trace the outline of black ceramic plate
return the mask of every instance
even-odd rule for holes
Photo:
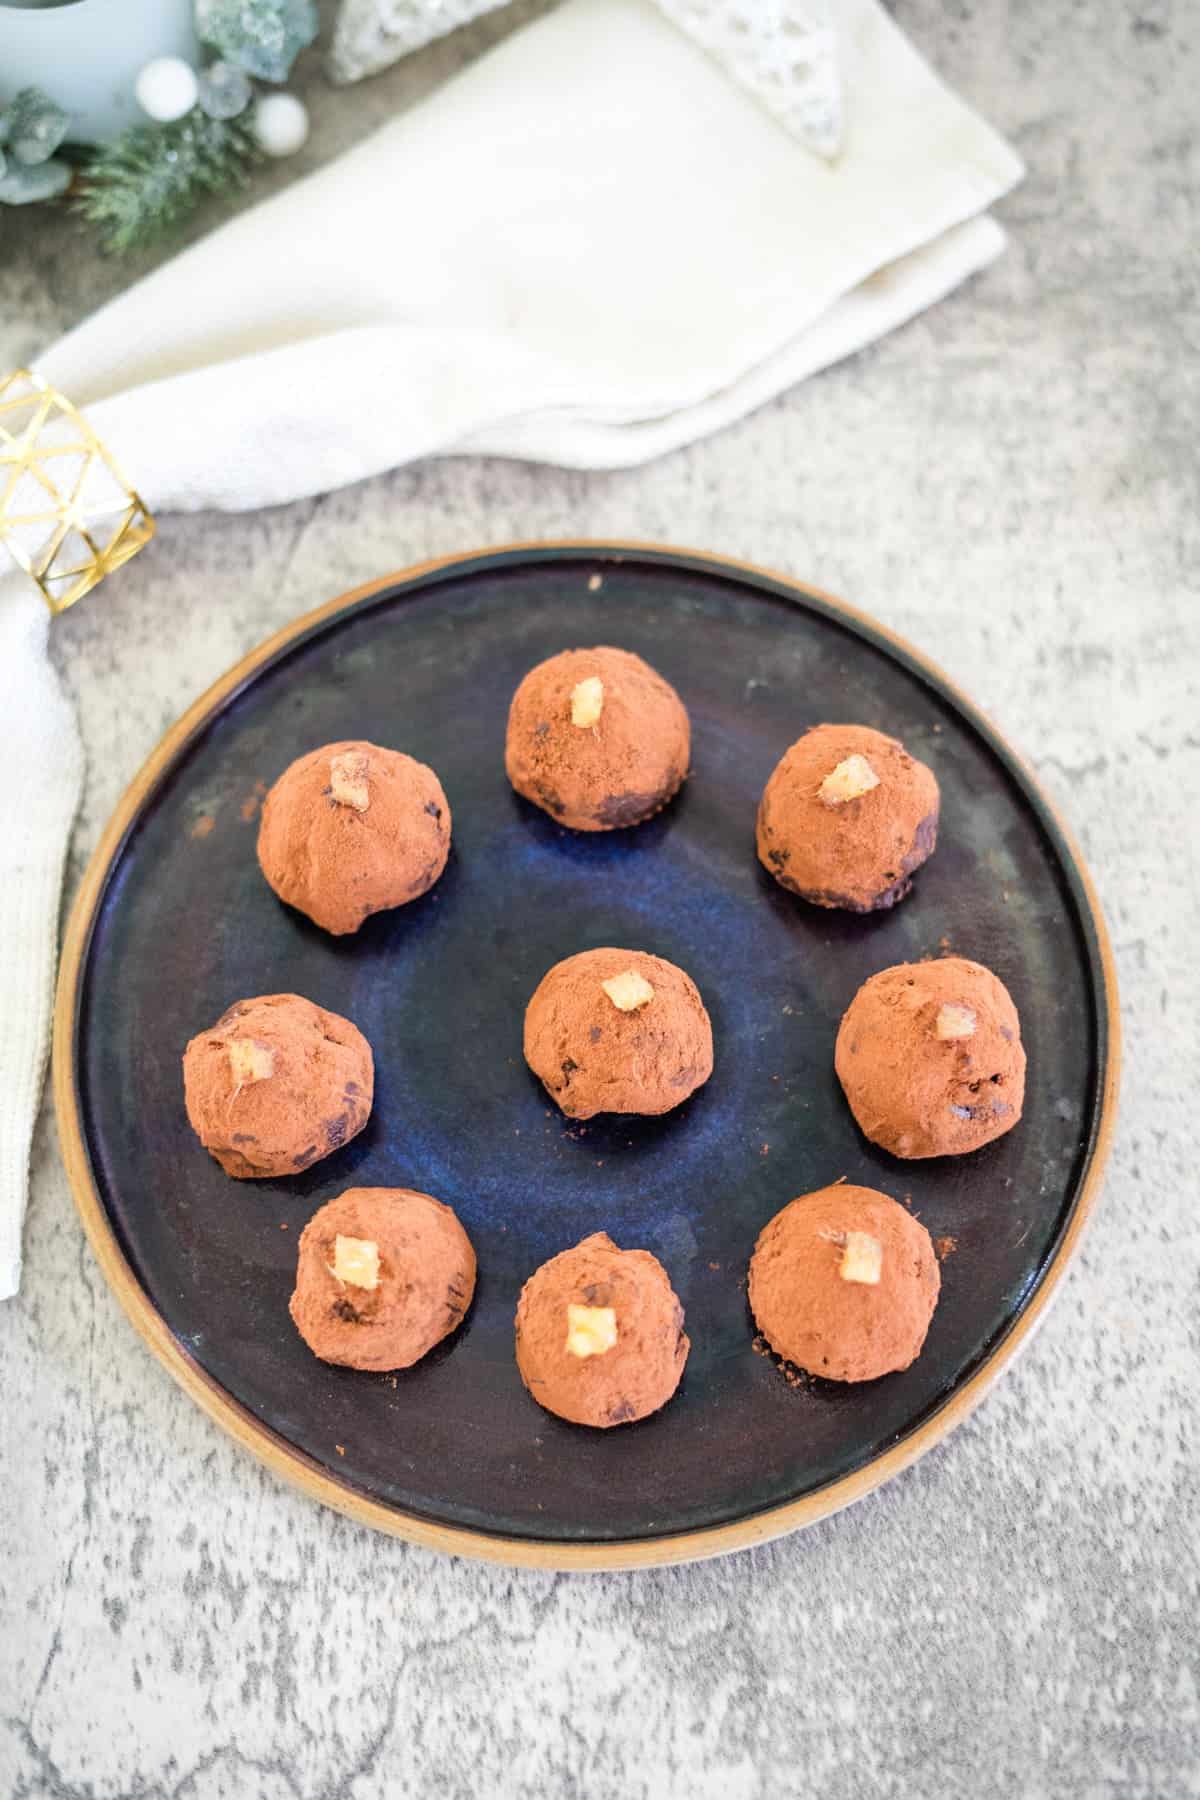
[[[92,870],[73,923],[60,1006],[59,1093],[69,1160],[92,1237],[134,1318],[200,1399],[265,1456],[337,1505],[430,1542],[528,1560],[654,1561],[744,1542],[831,1510],[940,1436],[1019,1337],[1074,1240],[1105,1136],[1116,1059],[1102,932],[1082,870],[1029,777],[987,724],[919,657],[834,602],[766,575],[685,553],[579,545],[496,551],[396,578],[296,626],[214,690],[167,741],[123,806]],[[859,1136],[832,1072],[841,1011],[873,971],[949,948],[995,968],[1019,1005],[1030,1066],[1025,1119],[1007,1136],[969,1158],[902,1164]],[[843,1176],[906,1199],[936,1238],[954,1241],[924,1353],[910,1370],[861,1387],[788,1382],[753,1346],[744,1275],[757,1232],[788,1199]],[[455,847],[431,895],[335,941],[274,900],[254,855],[258,797],[296,755],[347,736],[402,747],[438,770],[453,808]],[[360,1138],[300,1178],[260,1183],[231,1182],[193,1140],[184,1112],[179,1059],[186,1040],[241,996],[293,990],[354,1019],[376,1051],[376,1109]],[[679,689],[694,722],[693,777],[670,809],[635,831],[574,836],[513,795],[503,773],[503,737],[510,694],[529,666],[563,646],[617,643],[646,657]],[[350,1185],[411,1185],[453,1205],[479,1253],[478,1294],[464,1328],[413,1370],[393,1377],[350,1373],[314,1361],[287,1316],[298,1235],[315,1207]],[[944,796],[939,849],[903,905],[876,918],[822,912],[788,896],[754,859],[755,804],[774,762],[803,729],[822,720],[867,722],[899,737],[935,770]],[[717,1067],[708,1085],[668,1118],[570,1124],[549,1102],[521,1059],[523,1006],[548,966],[574,951],[605,944],[647,948],[685,966],[713,1016]],[[598,1228],[661,1257],[683,1301],[693,1348],[679,1394],[658,1417],[607,1433],[575,1428],[541,1412],[519,1382],[511,1345],[518,1288],[542,1260]]]

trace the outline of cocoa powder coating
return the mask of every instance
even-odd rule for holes
[[[714,1066],[711,1023],[694,982],[682,969],[650,953],[607,947],[580,953],[555,965],[544,977],[529,1002],[525,1017],[524,1051],[527,1062],[565,1114],[582,1120],[601,1112],[656,1115],[670,1111],[708,1080]],[[652,1000],[623,1012],[602,985],[629,972],[639,975],[653,990]]]
[[[276,781],[264,800],[257,848],[261,870],[278,897],[336,936],[355,932],[370,914],[402,905],[429,891],[444,869],[451,843],[451,813],[437,774],[408,755],[363,741],[342,741],[323,746],[295,760]]]
[[[373,1100],[373,1059],[369,1043],[352,1023],[296,994],[279,994],[247,999],[232,1005],[212,1027],[190,1040],[182,1057],[186,1107],[192,1129],[228,1175],[238,1178],[278,1177],[302,1171],[351,1140],[366,1124]]]
[[[352,1188],[319,1208],[300,1237],[296,1285],[290,1303],[290,1315],[309,1348],[323,1361],[363,1370],[390,1371],[409,1367],[458,1327],[471,1302],[476,1278],[476,1258],[471,1242],[453,1210],[429,1195],[406,1189]],[[378,1259],[377,1284],[369,1288],[338,1278],[334,1270],[338,1236],[375,1246]]]
[[[1017,1010],[1006,988],[988,968],[962,958],[948,957],[884,969],[862,985],[843,1017],[836,1041],[835,1067],[855,1119],[866,1137],[899,1157],[912,1159],[970,1152],[1009,1131],[1022,1117],[1026,1065]],[[962,1015],[973,1024],[969,1035],[940,1037],[938,1024],[944,1007],[951,1030]]]
[[[514,789],[566,826],[583,831],[600,831],[635,825],[659,811],[676,793],[689,772],[690,728],[687,712],[673,687],[640,657],[616,647],[567,650],[534,667],[522,680],[511,702],[506,741],[506,771]],[[603,686],[602,704],[596,722],[582,727],[572,722],[572,698],[579,684],[597,679]]]
[[[515,1325],[516,1358],[520,1375],[533,1397],[550,1412],[578,1424],[606,1428],[642,1418],[660,1409],[675,1393],[691,1346],[683,1328],[683,1310],[662,1264],[646,1250],[621,1250],[606,1233],[595,1233],[546,1262],[525,1283],[518,1302]],[[612,1310],[615,1317],[616,1342],[603,1353],[578,1357],[567,1348],[571,1306]]]
[[[807,732],[789,748],[766,783],[757,816],[757,850],[760,861],[781,885],[813,904],[862,912],[889,908],[910,892],[913,872],[932,854],[936,844],[940,792],[932,770],[911,756],[897,740],[865,726],[822,724]],[[836,802],[822,796],[822,784],[849,758],[863,758],[878,783],[860,796]]]
[[[910,1365],[921,1351],[939,1294],[940,1274],[929,1233],[902,1206],[881,1191],[840,1183],[797,1198],[776,1215],[761,1232],[750,1263],[748,1293],[756,1324],[776,1355],[814,1375],[841,1382],[865,1382]],[[844,1279],[841,1271],[847,1233],[864,1232],[883,1247],[879,1281],[874,1285]]]

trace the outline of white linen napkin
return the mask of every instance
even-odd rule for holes
[[[875,0],[843,0],[840,23],[847,104],[844,151],[834,164],[810,154],[646,0],[567,0],[350,153],[228,224],[103,308],[39,359],[38,371],[81,407],[152,509],[253,508],[328,490],[424,455],[478,452],[595,468],[635,464],[717,428],[912,316],[1000,253],[1004,235],[982,211],[1023,173],[1015,154],[932,74]],[[0,1060],[0,1297],[17,1289],[29,1145],[42,1067],[61,866],[81,775],[75,728],[48,670],[35,597],[13,575],[0,580],[0,742],[28,778],[0,792],[0,1004],[11,1027]]]

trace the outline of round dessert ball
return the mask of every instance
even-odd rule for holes
[[[315,1355],[324,1361],[363,1370],[388,1371],[410,1367],[459,1326],[471,1302],[476,1279],[476,1257],[469,1239],[452,1208],[425,1194],[407,1189],[352,1188],[319,1208],[300,1237],[296,1285],[288,1309],[299,1332]]]
[[[899,1157],[913,1159],[970,1152],[1010,1130],[1022,1116],[1026,1063],[1017,1011],[1007,989],[989,969],[960,957],[945,958],[887,968],[862,985],[843,1017],[836,1040],[835,1067],[855,1119],[867,1138]]]
[[[655,1115],[669,1112],[709,1079],[713,1065],[712,1027],[696,985],[682,969],[650,953],[602,947],[572,956],[551,968],[529,1001],[525,1017],[524,1051],[527,1062],[565,1114],[581,1120],[602,1112]]]
[[[684,1313],[661,1262],[646,1250],[621,1250],[606,1233],[595,1233],[543,1264],[523,1286],[516,1313],[516,1357],[521,1378],[534,1398],[547,1410],[574,1423],[604,1428],[643,1418],[661,1408],[675,1393],[691,1346],[683,1328]]]
[[[373,1056],[367,1040],[351,1022],[293,993],[245,999],[231,1006],[213,1026],[190,1040],[182,1057],[186,1106],[192,1129],[228,1175],[238,1178],[278,1177],[302,1171],[352,1139],[368,1121],[373,1099]]]
[[[866,726],[822,724],[807,732],[789,748],[766,783],[757,817],[757,848],[760,861],[782,886],[815,905],[864,912],[889,908],[910,892],[912,874],[932,853],[936,844],[940,790],[931,769],[911,756],[900,742]]]
[[[771,1220],[759,1235],[749,1268],[749,1301],[758,1328],[776,1354],[805,1371],[836,1381],[861,1383],[909,1366],[920,1353],[939,1294],[940,1275],[929,1232],[887,1194],[841,1182],[793,1200]]]
[[[668,804],[687,776],[690,758],[689,718],[677,692],[639,656],[613,647],[563,651],[532,669],[519,684],[511,704],[506,738],[506,771],[514,789],[566,826],[583,831],[600,831],[637,825]]]
[[[354,933],[371,914],[399,906],[429,891],[445,868],[451,841],[451,815],[444,791],[434,771],[407,755],[362,741],[344,741],[326,745],[297,759],[281,774],[264,801],[257,849],[262,872],[280,899],[301,911],[334,936]]]

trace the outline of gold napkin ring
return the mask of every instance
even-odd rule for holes
[[[19,369],[0,379],[0,543],[37,585],[53,615],[63,612],[139,551],[154,536],[155,522],[83,415],[65,397],[34,372]]]

